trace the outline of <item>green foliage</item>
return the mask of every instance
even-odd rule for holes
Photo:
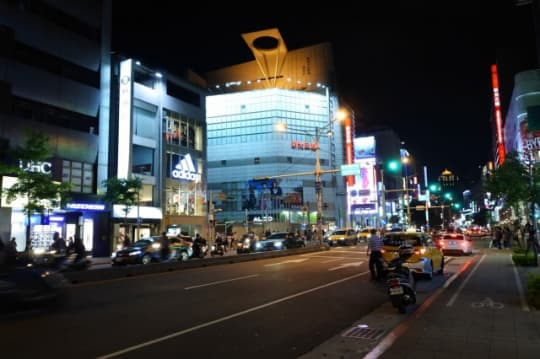
[[[143,186],[141,178],[135,177],[128,179],[123,179],[114,177],[103,181],[103,186],[106,187],[106,193],[104,199],[109,205],[118,204],[124,206],[123,210],[126,218],[131,207],[137,205],[139,201],[139,193]]]
[[[528,276],[527,283],[527,298],[529,303],[537,309],[540,309],[540,275],[535,274],[531,274]]]
[[[535,197],[533,192],[529,189],[529,176],[527,167],[521,162],[517,152],[510,152],[507,156],[503,165],[493,171],[491,175],[484,184],[484,191],[492,194],[493,198],[503,200],[506,206],[514,208],[515,212],[518,212],[519,202],[528,202]]]
[[[537,265],[536,259],[530,250],[528,255],[525,255],[524,251],[521,253],[516,253],[512,254],[512,259],[515,265],[518,266],[536,266],[536,263]]]
[[[9,157],[14,160],[18,160],[18,164],[3,164],[0,170],[0,175],[8,175],[17,177],[17,182],[11,187],[7,189],[3,193],[6,197],[7,202],[11,202],[20,197],[26,198],[27,200],[23,208],[24,213],[29,217],[34,214],[41,213],[45,210],[59,206],[62,201],[66,200],[71,187],[69,183],[61,183],[54,181],[51,174],[32,171],[30,167],[34,164],[45,161],[50,157],[52,152],[49,146],[48,139],[44,134],[27,131],[25,141],[23,146],[18,146],[10,150]],[[30,247],[30,233],[28,225],[27,230],[27,244],[26,249]]]

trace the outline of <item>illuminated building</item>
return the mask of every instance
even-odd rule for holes
[[[110,162],[113,169],[111,174],[121,178],[140,177],[143,182],[143,188],[139,194],[139,205],[133,206],[128,214],[128,227],[134,230],[130,234],[133,238],[146,237],[167,229],[176,232],[181,231],[187,234],[203,233],[206,227],[205,168],[206,156],[205,147],[206,127],[204,121],[204,98],[207,92],[199,85],[205,83],[193,73],[189,73],[183,78],[167,73],[154,70],[132,59],[121,59],[115,67],[114,85],[117,90],[112,93],[117,99],[118,108],[113,111],[115,121],[111,122],[111,135]],[[114,234],[123,233],[124,214],[121,205],[113,211]]]
[[[84,0],[76,2],[12,1],[0,1],[0,71],[3,75],[0,81],[0,154],[24,142],[26,129],[47,135],[53,156],[39,166],[39,170],[50,172],[54,180],[72,183],[71,201],[64,210],[36,215],[31,218],[31,239],[34,248],[43,248],[49,246],[54,231],[59,231],[63,238],[79,236],[83,239],[86,249],[97,255],[105,255],[109,253],[108,242],[101,241],[102,229],[107,227],[108,219],[104,204],[96,199],[97,184],[108,174],[99,171],[108,167],[106,162],[98,163],[98,151],[101,144],[102,124],[109,122],[109,104],[108,89],[110,85],[110,2],[97,0]],[[3,202],[0,211],[0,235],[5,239],[15,236],[19,250],[25,250],[25,218],[20,204]],[[17,179],[6,176],[2,178],[3,189]]]
[[[332,86],[333,63],[330,45],[326,43],[289,51],[276,28],[242,35],[255,57],[253,61],[210,72],[206,76],[212,95],[207,97],[208,175],[208,192],[212,193],[213,200],[221,211],[217,213],[217,219],[243,222],[251,226],[260,226],[266,229],[288,228],[306,228],[316,223],[317,204],[314,171],[316,164],[316,151],[320,154],[321,169],[338,172],[322,174],[323,214],[325,227],[342,226],[346,222],[344,181],[339,172],[339,168],[344,162],[344,129],[334,118],[338,105]],[[276,124],[286,124],[286,132],[277,132]],[[331,130],[332,136],[328,138],[326,130]],[[315,150],[318,138],[319,151]]]

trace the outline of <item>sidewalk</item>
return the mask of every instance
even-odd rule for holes
[[[510,250],[484,249],[478,254],[465,271],[448,279],[443,286],[423,298],[419,296],[419,307],[411,314],[400,318],[392,314],[396,310],[387,304],[357,322],[353,327],[360,328],[367,323],[372,328],[374,339],[347,338],[346,332],[341,333],[300,358],[340,358],[383,358],[387,359],[422,358],[496,358],[513,359],[540,358],[540,311],[529,307],[524,297],[528,273],[540,274],[539,267],[514,267]]]

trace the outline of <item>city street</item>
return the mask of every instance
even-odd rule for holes
[[[84,283],[72,286],[69,300],[62,309],[46,312],[35,310],[10,314],[2,318],[0,334],[8,343],[7,352],[23,359],[42,355],[45,347],[49,356],[101,358],[124,357],[136,358],[156,354],[163,356],[174,354],[192,358],[201,357],[216,357],[225,353],[240,358],[294,358],[308,352],[387,301],[384,284],[370,282],[364,244],[350,247],[335,247],[328,251],[206,267],[108,281]],[[450,259],[444,276],[435,276],[432,281],[418,282],[418,292],[433,292],[458,268],[451,263],[459,261]],[[55,333],[56,340],[51,345],[51,333]],[[27,345],[28,338],[32,338],[32,345]]]

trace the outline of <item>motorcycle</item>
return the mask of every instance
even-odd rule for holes
[[[405,266],[402,265],[408,258],[412,256],[414,252],[414,248],[410,246],[401,246],[398,251],[398,256],[387,263],[385,270],[386,276],[387,291],[393,306],[402,314],[406,312],[406,307],[416,303],[415,281],[412,272]]]
[[[223,256],[225,252],[225,248],[223,243],[214,243],[213,245],[212,243],[210,254],[212,257],[216,255],[218,255]]]
[[[33,264],[28,264],[24,266],[17,266],[0,272],[0,302],[8,304],[5,308],[9,310],[15,306],[41,304],[50,303],[65,298],[69,284],[68,280],[60,272],[41,267],[34,266]]]
[[[193,257],[202,258],[204,258],[208,253],[208,246],[206,242],[206,240],[195,240],[193,243]]]

